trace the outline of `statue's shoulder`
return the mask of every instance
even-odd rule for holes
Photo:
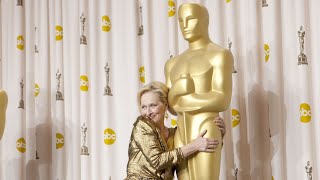
[[[174,63],[180,59],[182,55],[183,54],[185,53],[183,53],[172,57],[169,59],[168,59],[166,63]]]
[[[3,99],[1,98],[6,98],[7,96],[6,92],[5,91],[0,89],[0,98]]]
[[[0,108],[6,107],[8,100],[8,99],[7,95],[5,91],[0,89]]]
[[[209,44],[207,47],[207,51],[213,54],[223,54],[221,55],[225,54],[229,54],[232,52],[228,49],[213,43]]]
[[[207,49],[208,51],[208,55],[212,57],[215,61],[221,61],[233,63],[233,56],[231,51],[230,50],[215,44],[212,44],[214,45],[210,45]]]
[[[172,57],[166,61],[165,65],[165,69],[169,70],[170,69],[177,63],[175,62],[178,62],[182,55],[180,53],[179,55]]]

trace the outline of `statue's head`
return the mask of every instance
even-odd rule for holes
[[[187,3],[180,5],[178,12],[178,18],[181,31],[183,35],[184,39],[190,42],[197,40],[201,38],[209,38],[208,34],[209,16],[207,8],[199,4],[190,3]]]

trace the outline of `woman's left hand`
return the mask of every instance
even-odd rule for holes
[[[219,117],[215,117],[214,121],[219,128],[222,134],[222,136],[223,138],[226,132],[225,124],[223,118]]]

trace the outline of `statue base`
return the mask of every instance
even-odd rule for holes
[[[262,7],[268,7],[268,4],[266,2],[262,2]]]
[[[299,54],[298,59],[298,65],[308,65],[307,59],[306,55],[302,53],[303,54]]]
[[[111,88],[108,86],[104,88],[104,95],[109,96],[113,96],[112,91],[111,93]]]
[[[82,146],[81,149],[81,155],[89,155],[88,150],[89,149],[85,146]]]
[[[18,108],[24,109],[24,102],[25,101],[21,100],[20,99]]]
[[[63,101],[64,100],[63,97],[62,93],[59,91],[57,91],[56,94],[56,100],[59,101]]]
[[[85,36],[83,35],[81,35],[80,38],[80,44],[84,44],[87,45],[87,40]]]
[[[237,73],[237,72],[234,66],[233,65],[233,69],[232,73]]]
[[[144,31],[143,26],[140,26],[139,29],[138,35],[141,36],[139,35],[143,35]]]

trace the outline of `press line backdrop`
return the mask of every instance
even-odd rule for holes
[[[167,59],[184,51],[189,46],[181,35],[177,19],[177,11],[180,4],[188,1],[176,0],[172,1],[158,0],[65,0],[1,0],[0,86],[8,93],[9,101],[5,131],[0,144],[0,180],[101,180],[106,179],[119,180],[126,177],[127,151],[132,125],[139,114],[136,97],[139,88],[153,80],[164,81],[164,65]],[[231,50],[234,56],[233,91],[230,109],[220,114],[226,122],[228,132],[225,136],[221,166],[221,180],[241,179],[246,180],[303,180],[320,179],[319,167],[320,159],[319,120],[320,98],[320,60],[319,48],[320,16],[320,0],[202,0],[197,2],[207,6],[210,16],[209,32],[213,41],[222,46]],[[175,116],[170,116],[166,121],[167,126],[176,126]]]

